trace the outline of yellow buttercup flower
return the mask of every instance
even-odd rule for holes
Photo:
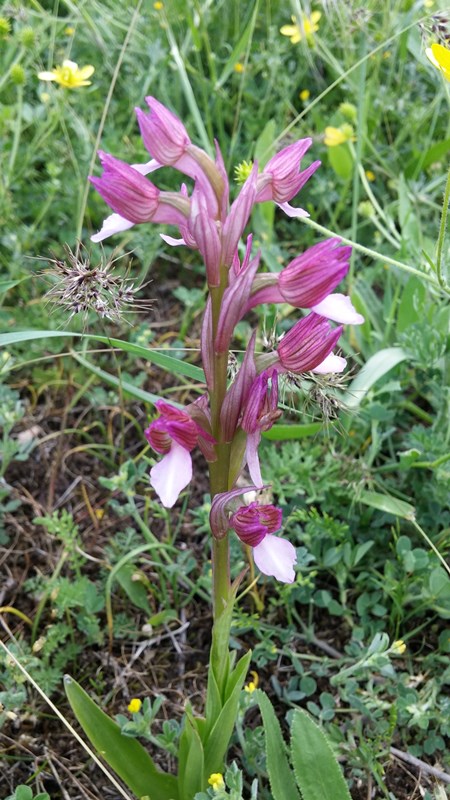
[[[220,791],[224,789],[225,785],[223,777],[221,773],[212,773],[208,779],[208,782],[212,787],[214,791]]]
[[[89,65],[79,68],[77,63],[69,60],[65,60],[62,65],[54,68],[50,71],[43,71],[37,74],[39,79],[45,81],[53,81],[65,88],[71,89],[91,85],[91,81],[87,80],[94,72],[95,68],[91,65]]]
[[[304,14],[301,15],[301,23],[300,25],[295,16],[291,17],[293,25],[285,25],[281,27],[280,31],[282,35],[289,37],[292,44],[298,44],[304,37],[309,41],[313,40],[313,35],[319,28],[318,23],[322,15],[320,11],[313,11],[310,17]]]
[[[431,63],[438,69],[441,71],[446,80],[450,82],[450,49],[438,43],[433,43],[431,47],[426,49],[426,55]]]
[[[324,144],[329,147],[337,146],[349,141],[355,141],[354,132],[352,126],[347,124],[344,124],[338,128],[330,126],[325,128]]]
[[[129,703],[128,706],[128,710],[129,712],[134,714],[139,712],[142,706],[142,701],[138,698],[132,698]]]
[[[234,65],[234,71],[238,73],[243,73],[245,69],[244,65],[242,63],[238,62]]]
[[[366,177],[369,182],[371,182],[375,181],[376,177],[374,173],[370,170],[366,170],[365,173]]]
[[[305,102],[309,99],[310,95],[310,91],[307,89],[303,89],[299,94],[299,98],[304,102]]]

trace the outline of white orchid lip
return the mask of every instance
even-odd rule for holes
[[[179,495],[186,487],[190,482],[192,478],[192,459],[189,451],[174,441],[169,451],[150,471],[150,483],[158,495],[163,505],[167,508],[172,508],[177,500]]]

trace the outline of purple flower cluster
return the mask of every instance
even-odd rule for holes
[[[312,143],[304,138],[282,149],[265,166],[260,174],[256,162],[236,199],[230,204],[228,179],[218,144],[215,159],[192,143],[182,122],[156,99],[148,97],[149,113],[136,109],[143,141],[152,159],[144,165],[129,165],[107,154],[100,152],[103,174],[90,180],[114,212],[106,219],[100,232],[91,238],[98,242],[113,234],[148,221],[175,225],[179,236],[161,235],[167,243],[199,250],[205,264],[209,293],[202,326],[201,349],[208,393],[183,411],[161,400],[156,404],[160,415],[144,433],[153,449],[164,457],[150,470],[151,483],[165,506],[171,508],[192,477],[191,451],[198,445],[208,462],[214,462],[222,448],[227,449],[228,491],[216,493],[211,510],[211,529],[218,538],[233,528],[241,540],[253,548],[254,561],[261,571],[288,583],[294,580],[295,549],[290,543],[274,535],[281,528],[281,510],[273,506],[253,503],[234,508],[235,497],[244,493],[234,486],[246,464],[255,490],[263,487],[258,451],[261,436],[278,418],[278,377],[280,373],[341,372],[346,360],[333,353],[344,324],[362,324],[363,320],[346,296],[332,292],[348,271],[350,250],[336,238],[321,242],[295,258],[278,274],[259,272],[261,253],[252,254],[252,235],[248,236],[243,259],[239,257],[238,246],[256,203],[273,201],[290,217],[308,216],[306,212],[289,204],[321,163],[317,161],[300,171],[300,161]],[[295,323],[272,352],[256,357],[254,334],[232,385],[223,387],[223,359],[227,359],[235,327],[250,310],[263,303],[284,303],[310,312]],[[163,166],[171,166],[194,181],[191,193],[183,183],[178,192],[162,192],[146,176]],[[329,321],[340,323],[334,328]]]

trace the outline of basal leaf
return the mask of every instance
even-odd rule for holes
[[[65,687],[67,696],[75,716],[95,749],[125,783],[130,790],[140,798],[148,796],[149,800],[178,800],[177,778],[159,770],[144,747],[135,739],[122,735],[119,727],[108,715],[104,713],[80,686],[69,676],[65,676]]]
[[[241,658],[229,677],[227,689],[229,693],[222,709],[212,729],[208,733],[205,743],[205,775],[223,771],[223,763],[233,731],[238,710],[239,698],[246,676],[252,653],[250,651]]]
[[[185,709],[184,726],[180,739],[178,754],[179,760],[179,771],[178,778],[179,794],[180,800],[191,800],[196,793],[206,788],[205,784],[206,782],[204,764],[204,757],[203,746],[196,722],[197,722],[193,715],[191,706],[188,702]]]
[[[286,748],[279,723],[271,703],[267,695],[260,690],[256,690],[255,697],[259,705],[263,721],[266,745],[266,761],[273,800],[301,800],[286,753]]]
[[[302,795],[302,800],[352,800],[341,771],[331,747],[323,731],[311,718],[305,711],[298,709],[294,711],[291,733],[291,756],[296,779]]]

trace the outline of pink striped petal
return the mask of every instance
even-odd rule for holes
[[[295,574],[293,566],[296,562],[296,551],[293,545],[287,540],[268,533],[264,538],[257,546],[253,548],[253,554],[255,563],[258,568],[263,574],[275,577],[279,581],[287,583],[293,583],[295,579]]]
[[[173,440],[170,451],[150,470],[150,483],[155,490],[164,506],[170,509],[175,504],[181,491],[188,485],[192,478],[192,461],[190,452]]]

